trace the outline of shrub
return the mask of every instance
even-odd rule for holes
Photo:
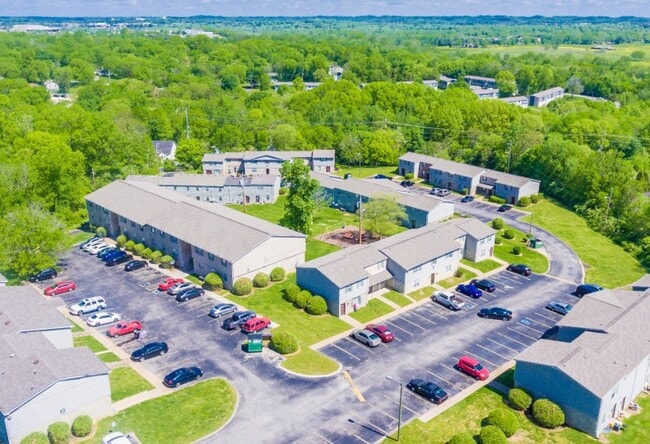
[[[506,229],[503,234],[503,237],[506,239],[514,239],[515,235],[515,234],[514,230],[510,229]]]
[[[37,431],[38,432],[33,432],[28,435],[20,441],[20,444],[49,444],[49,440],[47,435],[43,432]]]
[[[498,217],[492,220],[492,228],[496,230],[501,230],[504,226],[504,220]]]
[[[495,237],[495,245],[499,245],[503,242],[502,241],[499,237]]]
[[[462,278],[464,274],[464,270],[460,268],[459,268],[455,271],[454,276],[457,278]]]
[[[532,403],[532,398],[527,392],[522,389],[518,388],[513,388],[509,390],[508,396],[508,400],[509,404],[513,409],[521,411],[528,409]]]
[[[281,187],[279,191],[279,195],[281,195],[282,196],[287,194],[288,192],[288,191],[287,187]]]
[[[261,288],[266,287],[269,283],[269,277],[266,273],[260,272],[255,275],[255,276],[253,280],[253,285],[257,288]]]
[[[65,422],[62,421],[51,424],[48,428],[48,433],[47,433],[50,444],[67,444],[70,440],[70,426]]]
[[[536,194],[534,194],[530,196],[531,203],[535,204],[539,202],[540,200],[540,196]]]
[[[125,235],[119,235],[118,237],[117,235],[116,242],[118,247],[123,248],[128,240]]]
[[[277,282],[282,281],[285,277],[286,274],[284,269],[281,267],[276,267],[271,271],[270,276],[270,280],[273,282]]]
[[[521,246],[515,245],[514,247],[513,245],[512,252],[513,254],[518,256],[519,255],[520,255],[522,250]]]
[[[135,244],[136,243],[132,240],[128,240],[125,244],[125,249],[132,252],[134,248]]]
[[[521,207],[526,207],[530,205],[532,201],[530,197],[523,197],[519,200],[518,205]]]
[[[145,248],[144,244],[140,243],[139,243],[134,246],[134,253],[138,255],[138,256],[142,256],[143,252],[144,252]]]
[[[469,189],[465,187],[461,190],[461,194],[466,196],[467,195],[469,194]]]
[[[532,413],[534,421],[539,425],[543,427],[553,429],[565,423],[565,416],[563,411],[558,405],[547,399],[537,399],[532,405]]]
[[[218,274],[217,274],[213,272],[209,273],[205,276],[204,285],[210,290],[221,290],[223,287],[223,282],[221,278]]]
[[[162,254],[160,251],[156,250],[157,251],[153,251],[151,255],[151,259],[150,260],[154,263],[160,263],[162,255]]]
[[[498,427],[504,434],[507,437],[514,435],[519,428],[519,422],[515,413],[509,410],[500,408],[491,412],[485,421],[486,425],[492,425]]]
[[[404,176],[404,178],[408,180],[412,180],[414,178],[414,174],[412,173],[406,173]]]
[[[173,258],[172,257],[168,255],[165,255],[160,258],[160,264],[162,268],[170,268],[172,267],[171,262],[172,264]]]
[[[90,434],[92,427],[92,418],[87,415],[82,415],[75,418],[72,424],[71,431],[73,436],[78,437],[84,437]]]
[[[107,236],[107,230],[103,227],[101,226],[96,228],[96,234],[97,236],[102,238]]]
[[[272,338],[270,344],[271,348],[272,348],[277,352],[281,354],[288,354],[296,352],[299,348],[299,344],[297,338],[293,335],[289,333],[280,331],[278,332],[273,332]]]
[[[489,198],[489,201],[494,203],[503,204],[506,202],[505,199],[499,197],[495,195],[491,195]]]
[[[473,437],[469,432],[465,431],[455,434],[448,442],[447,440],[447,444],[475,444],[475,441]]]
[[[307,303],[305,307],[306,313],[317,316],[326,313],[328,309],[327,303],[323,297],[319,296],[312,296]]]
[[[294,303],[297,297],[300,292],[300,287],[295,284],[291,284],[285,289],[283,297],[287,302]]]
[[[148,260],[151,259],[152,253],[154,252],[150,249],[152,248],[146,247],[142,253],[142,257]]]
[[[507,443],[507,439],[505,435],[502,430],[495,426],[491,425],[487,425],[481,429],[479,436],[479,442],[482,444],[502,444]]]
[[[243,296],[251,294],[253,288],[253,284],[251,280],[247,278],[240,278],[234,283],[232,293],[239,296]]]
[[[305,308],[307,304],[312,296],[310,292],[306,290],[301,290],[303,291],[300,291],[296,298],[294,302],[294,306],[301,309]]]

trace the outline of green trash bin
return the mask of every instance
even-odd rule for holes
[[[249,334],[248,341],[246,345],[246,351],[249,353],[253,353],[262,352],[263,348],[263,335],[258,333],[254,334]]]
[[[531,238],[529,241],[529,246],[534,249],[542,248],[543,246],[543,241],[540,239],[535,238]]]

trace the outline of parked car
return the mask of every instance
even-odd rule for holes
[[[450,292],[442,291],[436,291],[432,296],[432,300],[452,310],[458,311],[462,309],[465,305],[465,303],[462,299]]]
[[[102,260],[108,256],[112,254],[115,254],[121,251],[118,247],[110,247],[108,248],[103,250],[99,252],[96,256]]]
[[[482,291],[473,285],[471,284],[461,284],[456,287],[456,291],[460,292],[460,293],[473,298],[477,299],[481,297],[482,295]]]
[[[106,244],[100,247],[101,248],[96,249],[95,254],[96,257],[100,257],[103,252],[106,251],[111,251],[115,249],[115,247]]]
[[[518,274],[525,276],[530,276],[532,273],[531,269],[527,266],[523,264],[510,264],[507,268],[507,270],[511,271]]]
[[[428,382],[421,379],[413,379],[405,386],[411,391],[436,404],[439,404],[443,402],[448,399],[448,394],[441,388],[432,382]]]
[[[253,311],[236,311],[231,317],[223,321],[222,327],[227,330],[233,330],[239,327],[243,324],[250,319],[254,318],[257,314]]]
[[[393,341],[395,337],[393,333],[384,325],[378,324],[369,324],[364,328],[376,334],[384,343],[388,343]]]
[[[183,384],[193,381],[203,376],[202,370],[198,367],[191,367],[187,368],[180,368],[175,370],[164,377],[163,382],[167,387],[178,387]]]
[[[39,282],[51,279],[56,278],[58,274],[54,268],[46,268],[41,270],[37,273],[28,277],[29,282],[36,283],[34,282]]]
[[[168,277],[158,284],[158,290],[161,291],[166,291],[170,289],[173,286],[180,283],[184,282],[184,279],[180,278],[176,278]]]
[[[378,179],[390,179],[392,178],[388,176],[383,174],[378,174],[373,178]]]
[[[376,347],[380,345],[382,341],[376,334],[371,331],[365,329],[354,331],[351,335],[351,337],[364,344],[370,347]]]
[[[68,280],[66,281],[61,281],[56,283],[49,287],[44,290],[44,295],[51,296],[65,293],[70,292],[76,289],[76,285],[74,281]]]
[[[121,253],[123,254],[119,254],[115,256],[111,256],[110,258],[106,260],[106,266],[112,266],[120,264],[131,260],[133,257],[132,255],[122,252]]]
[[[220,303],[211,308],[209,315],[214,318],[218,318],[226,315],[231,314],[237,311],[237,305],[230,303]]]
[[[482,291],[493,292],[496,290],[496,284],[493,282],[489,280],[485,279],[472,279],[471,284]]]
[[[182,291],[195,286],[190,282],[183,281],[181,282],[176,284],[171,287],[166,292],[170,295],[176,295],[180,293]]]
[[[246,333],[252,333],[259,332],[265,329],[270,326],[271,320],[267,318],[261,317],[257,317],[250,319],[243,323],[241,329]]]
[[[132,352],[130,358],[134,361],[140,361],[148,359],[154,357],[158,356],[163,355],[168,352],[168,346],[166,342],[151,342]]]
[[[449,195],[451,194],[449,190],[444,188],[440,189],[437,189],[436,195],[440,197],[444,197]]]
[[[484,367],[476,360],[468,356],[462,356],[459,360],[455,367],[458,370],[478,380],[486,380],[489,376],[489,371]]]
[[[98,237],[92,237],[86,241],[79,244],[79,249],[84,249],[84,247],[88,246],[94,243],[104,242],[103,241],[103,239]]]
[[[506,320],[508,321],[512,319],[512,311],[503,308],[497,307],[492,307],[488,308],[483,308],[478,312],[478,316],[483,318],[494,319]]]
[[[101,260],[105,262],[111,259],[116,256],[119,256],[127,253],[117,248],[115,249],[107,252],[103,252],[100,256]]]
[[[475,197],[470,195],[465,195],[460,201],[460,202],[465,203],[469,203],[474,201],[475,199]]]
[[[124,270],[128,272],[130,271],[134,271],[145,267],[148,266],[148,262],[145,260],[132,260],[128,262],[124,265]]]
[[[202,296],[206,291],[201,288],[193,286],[185,289],[178,293],[174,299],[178,302],[184,302],[194,298]]]
[[[604,288],[599,285],[595,284],[590,284],[586,283],[578,286],[575,291],[575,295],[579,297],[583,297],[584,295],[592,293],[603,290],[603,289]]]
[[[111,432],[102,438],[101,444],[132,444],[132,442],[127,436],[120,432]]]
[[[571,311],[572,307],[570,304],[557,301],[553,301],[548,304],[547,303],[546,309],[550,310],[562,315],[566,315],[567,314]]]
[[[89,317],[86,321],[87,325],[95,327],[111,323],[117,322],[121,320],[121,315],[117,313],[111,312],[104,312],[100,313],[96,313]]]
[[[110,245],[106,244],[102,242],[102,243],[93,244],[83,249],[92,255],[95,255],[101,251],[107,248],[110,248]]]
[[[137,330],[142,330],[142,323],[137,320],[132,320],[128,321],[121,321],[116,325],[108,329],[107,334],[110,337],[114,337],[132,333]]]
[[[499,212],[506,212],[511,210],[512,208],[512,206],[511,205],[503,204],[498,209]]]
[[[409,180],[402,180],[404,181],[400,182],[400,185],[404,187],[411,187],[415,185],[415,183],[413,181]]]
[[[93,297],[83,298],[82,300],[75,304],[70,307],[69,311],[71,314],[81,316],[88,313],[105,309],[107,305],[104,298],[100,296],[95,296]]]

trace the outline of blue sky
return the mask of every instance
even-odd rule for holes
[[[340,16],[381,15],[426,16],[473,15],[512,15],[521,16],[542,15],[546,16],[563,15],[587,16],[591,15],[618,16],[628,15],[650,17],[650,0],[235,0],[0,0],[0,16],[99,16],[103,17],[122,16],[180,16],[203,15],[240,16],[313,16],[317,15]]]

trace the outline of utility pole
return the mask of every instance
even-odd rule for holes
[[[613,188],[611,188],[610,191],[609,196],[606,197],[607,201],[607,204],[605,216],[605,223],[607,223],[608,217],[609,212],[612,198],[613,192]]]
[[[507,168],[506,172],[508,173],[510,172],[511,156],[511,143],[509,140],[508,145],[508,153],[507,164]]]
[[[358,243],[362,245],[362,198],[360,194],[359,196],[358,208],[359,212],[359,228]]]
[[[189,139],[190,137],[190,131],[189,122],[188,109],[189,108],[185,107],[185,111],[186,129],[186,139]]]
[[[246,203],[245,184],[245,178],[243,177],[241,177],[239,182],[242,188],[242,199],[243,211],[245,215],[246,213]]]

